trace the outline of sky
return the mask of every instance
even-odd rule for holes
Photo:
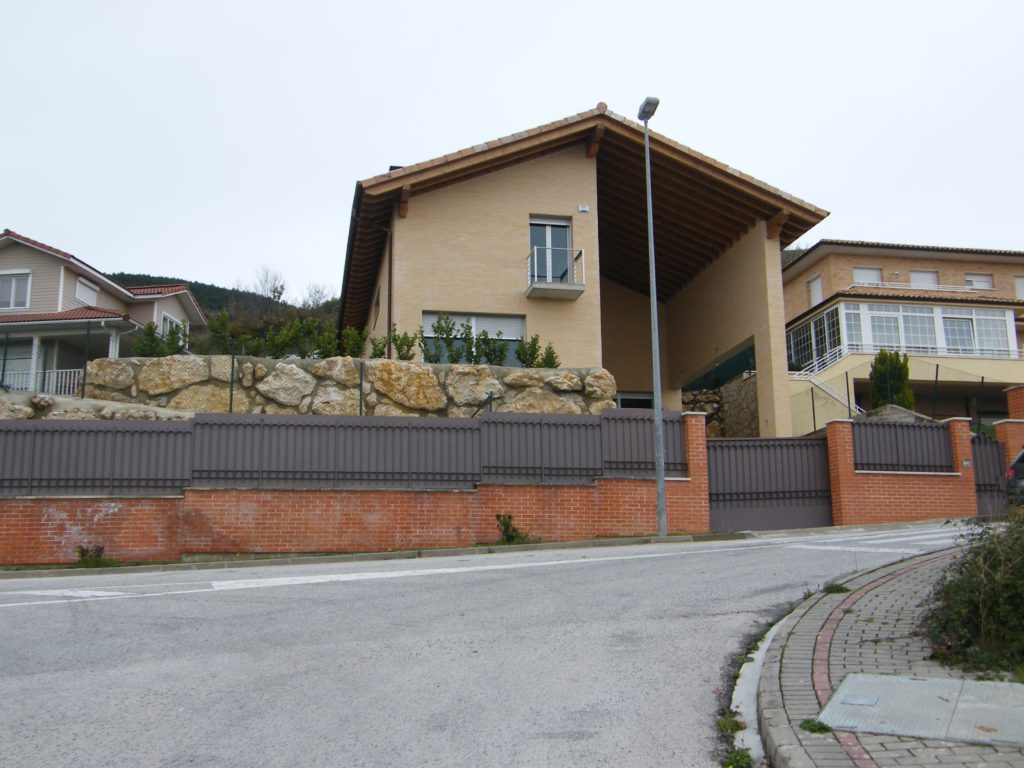
[[[648,94],[662,99],[650,128],[832,212],[799,241],[803,246],[828,238],[1024,250],[1024,2],[952,2],[683,2],[567,1],[350,3],[318,1],[0,0],[4,32],[0,65],[0,226],[70,252],[102,271],[146,272],[233,287],[253,284],[261,266],[281,274],[294,301],[313,283],[339,293],[355,181],[590,109],[600,101],[630,119]]]

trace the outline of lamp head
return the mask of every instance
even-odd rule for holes
[[[639,108],[638,115],[638,120],[645,122],[653,116],[660,102],[658,98],[654,97],[647,97]]]

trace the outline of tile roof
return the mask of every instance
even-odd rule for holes
[[[117,311],[92,307],[83,307],[61,312],[28,314],[9,314],[0,315],[0,323],[23,323],[53,321],[71,321],[105,319],[128,319],[128,315]]]
[[[136,296],[167,295],[188,291],[189,289],[186,284],[163,284],[161,285],[139,286],[126,286],[129,291]]]
[[[62,258],[73,261],[77,259],[73,255],[43,243],[19,234],[9,229],[5,228],[0,236],[5,236],[45,251]]]
[[[833,295],[849,297],[919,300],[959,303],[964,302],[1008,306],[1024,306],[1024,301],[988,294],[951,291],[931,290],[914,288],[902,289],[856,285],[837,292]]]
[[[946,246],[936,246],[915,244],[846,240],[822,239],[807,249],[791,249],[782,251],[782,267],[784,271],[814,252],[823,251],[828,252],[828,248],[889,250],[941,254],[963,254],[977,256],[1024,257],[1024,251],[999,249],[988,249]]]

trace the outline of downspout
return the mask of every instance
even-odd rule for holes
[[[393,320],[392,316],[393,284],[393,260],[392,255],[393,251],[392,236],[392,232],[389,227],[386,233],[386,242],[388,265],[388,278],[387,321],[386,334],[388,339],[386,353],[387,358],[391,360],[392,354],[392,336],[391,332]]]

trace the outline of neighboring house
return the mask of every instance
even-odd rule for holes
[[[612,113],[601,103],[596,109],[356,183],[341,302],[340,326],[368,327],[379,337],[394,323],[402,331],[427,330],[440,311],[513,341],[536,334],[554,345],[565,367],[604,366],[612,372],[625,399],[640,404],[651,400],[651,355],[643,126]],[[734,358],[755,361],[760,433],[767,436],[791,433],[790,384],[787,371],[780,252],[828,214],[824,211],[656,133],[651,134],[662,381],[666,407],[679,408],[683,386]]]
[[[205,324],[203,313],[186,285],[123,287],[74,256],[6,229],[0,235],[0,372],[4,388],[60,394],[75,394],[85,361],[102,357],[114,357],[130,355],[133,336],[149,322],[155,322],[158,331],[165,334],[173,324],[185,331]]]
[[[1024,252],[824,240],[809,249],[782,254],[787,330],[787,351],[792,373],[794,433],[803,434],[860,406],[867,408],[870,363],[879,349],[900,350],[908,355],[917,411],[940,418],[966,416],[988,422],[1007,417],[1006,386],[1024,383],[1024,366],[1019,349],[1020,314],[1024,306]]]

